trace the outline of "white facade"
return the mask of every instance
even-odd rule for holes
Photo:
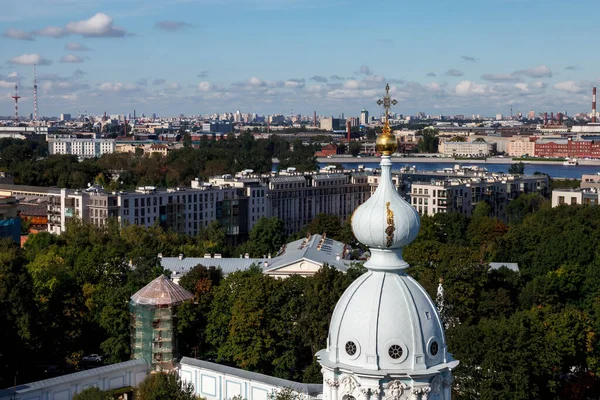
[[[446,155],[457,156],[476,156],[474,157],[485,156],[490,154],[495,150],[493,144],[485,142],[458,142],[442,141],[439,146],[439,153]]]
[[[298,399],[305,400],[312,400],[321,399],[322,385],[318,384],[303,384],[274,377],[195,359],[183,357],[178,372],[182,380],[193,384],[195,395],[208,400],[229,400],[235,398],[239,398],[247,400],[271,400],[274,394],[285,388],[290,388],[298,395]]]
[[[75,155],[81,158],[90,158],[99,157],[105,154],[115,153],[116,147],[116,139],[110,139],[84,138],[62,137],[57,135],[48,135],[47,139],[49,152],[50,155],[58,154],[67,155]]]
[[[594,188],[589,189],[558,189],[552,191],[552,207],[557,207],[561,205],[598,205],[599,201],[599,194],[598,189]]]
[[[149,372],[149,367],[144,360],[133,360],[117,364],[109,365],[76,373],[17,386],[0,391],[0,400],[71,400],[73,396],[88,388],[95,386],[104,391],[128,387],[136,387],[144,380]]]

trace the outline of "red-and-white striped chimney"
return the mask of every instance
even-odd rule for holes
[[[596,107],[596,87],[593,87],[592,100],[592,123],[596,123],[597,121],[597,119],[596,114],[597,116]]]

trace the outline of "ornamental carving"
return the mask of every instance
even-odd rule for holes
[[[450,377],[443,380],[443,387],[448,388],[446,387],[451,387],[452,383],[452,377]]]
[[[369,399],[371,397],[375,397],[373,398],[378,399],[380,392],[380,390],[379,389],[367,388],[361,388],[360,390],[363,395],[364,395],[365,399]]]
[[[400,381],[395,380],[388,383],[385,387],[385,400],[400,400],[404,392],[408,387]]]
[[[342,392],[350,395],[354,393],[355,389],[359,386],[360,386],[353,377],[349,376],[345,376],[341,381]]]
[[[339,382],[331,379],[326,379],[325,382],[328,386],[337,388],[338,386],[339,388]]]
[[[391,205],[390,201],[386,202],[386,217],[387,227],[385,231],[386,235],[386,247],[390,247],[393,244],[395,227],[394,220],[394,213],[390,208],[390,203]]]

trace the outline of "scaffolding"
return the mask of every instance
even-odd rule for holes
[[[193,299],[193,295],[172,282],[168,278],[161,276],[133,295],[129,304],[131,319],[131,351],[133,359],[143,359],[157,370],[168,370],[173,368],[173,363],[178,357],[175,329],[176,307],[186,301]]]

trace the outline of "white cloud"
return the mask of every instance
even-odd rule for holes
[[[444,73],[448,76],[452,76],[456,77],[463,76],[464,74],[463,72],[456,69],[450,69]]]
[[[464,80],[457,84],[455,88],[456,95],[462,96],[477,95],[482,95],[486,93],[489,89],[488,85],[481,84],[477,84],[468,80]]]
[[[75,55],[70,54],[62,57],[61,56],[60,62],[63,63],[81,63],[85,60],[84,59],[80,57]]]
[[[198,84],[197,88],[199,91],[206,92],[212,91],[214,88],[214,87],[211,83],[204,81]]]
[[[427,89],[434,92],[438,92],[443,90],[441,85],[439,83],[435,82],[431,82],[425,86]]]
[[[17,40],[19,40],[34,41],[35,39],[31,33],[21,30],[13,28],[9,28],[1,35],[5,37]]]
[[[504,73],[494,74],[486,73],[481,76],[482,79],[496,82],[500,82],[519,81],[520,77],[513,74],[508,74]]]
[[[181,89],[181,85],[177,82],[171,82],[173,83],[169,83],[166,88],[168,90],[177,90]]]
[[[352,79],[347,81],[346,81],[343,86],[346,89],[357,89],[360,87],[360,83],[358,80]]]
[[[67,32],[62,28],[53,26],[49,26],[42,29],[35,31],[35,35],[42,36],[58,38],[62,37],[67,35]]]
[[[88,37],[122,37],[126,35],[126,31],[122,28],[115,26],[113,22],[113,18],[103,13],[97,13],[89,19],[68,23],[65,28],[69,33],[78,34]]]
[[[298,79],[293,79],[293,78],[286,81],[285,82],[285,87],[290,88],[296,89],[303,88],[305,85],[305,80],[304,78]]]
[[[522,70],[518,70],[513,73],[513,74],[518,75],[522,75],[534,78],[548,77],[552,77],[552,72],[548,67],[544,65],[540,65],[540,66],[530,68]]]
[[[108,82],[104,82],[106,83],[102,83],[98,86],[100,90],[107,92],[122,92],[133,91],[137,90],[136,86],[132,84],[126,84],[118,82],[116,83]]]
[[[15,83],[13,82],[6,81],[4,80],[0,80],[0,88],[14,88]]]
[[[266,82],[258,78],[253,76],[248,80],[248,84],[251,86],[256,87],[261,87],[266,86]]]
[[[584,92],[585,89],[574,81],[563,81],[565,82],[560,82],[555,84],[553,87],[558,90],[570,93],[580,93]]]
[[[122,37],[127,35],[127,32],[122,28],[114,25],[113,18],[101,12],[99,12],[90,18],[85,20],[70,22],[63,28],[54,26],[49,26],[34,32],[36,35],[53,37],[57,38],[74,34],[78,34],[87,37]]]
[[[52,64],[52,61],[45,58],[37,54],[24,54],[20,56],[15,57],[7,62],[11,64],[28,65],[48,65]]]
[[[91,50],[90,48],[82,44],[73,42],[72,42],[65,44],[65,48],[66,50],[75,51],[87,51]]]

